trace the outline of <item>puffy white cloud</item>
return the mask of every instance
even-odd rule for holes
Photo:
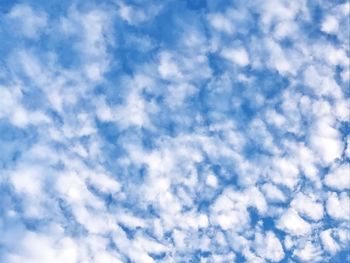
[[[249,215],[247,211],[247,207],[254,207],[261,213],[265,213],[267,208],[266,201],[263,194],[259,190],[255,188],[249,188],[243,192],[235,192],[230,189],[226,189],[215,201],[212,207],[212,212],[210,215],[210,223],[218,225],[225,230],[234,228],[240,229],[246,225],[249,221]]]
[[[285,158],[281,158],[275,157],[272,161],[270,170],[267,171],[268,175],[275,184],[279,184],[284,185],[290,188],[292,188],[296,186],[299,180],[299,170],[297,166],[293,160],[290,160]]]
[[[322,241],[322,243],[325,249],[332,254],[335,254],[338,250],[339,252],[340,248],[336,241],[333,239],[332,234],[332,229],[328,229],[321,232],[320,236]]]
[[[339,25],[338,26],[338,21],[336,17],[330,15],[325,18],[321,25],[321,30],[327,33],[337,33]]]
[[[223,255],[213,255],[206,259],[205,258],[201,259],[201,263],[208,262],[216,262],[220,263],[229,262],[233,262],[235,259],[236,258],[234,253],[230,252],[232,253],[230,253]]]
[[[334,128],[332,124],[333,120],[329,118],[320,118],[316,124],[313,132],[310,137],[310,143],[312,148],[317,152],[321,159],[325,164],[329,164],[336,159],[341,157],[343,149],[342,140],[341,142],[339,131]]]
[[[220,55],[224,58],[239,66],[247,66],[249,63],[249,58],[248,54],[244,48],[243,47],[240,47],[236,48],[225,48],[221,51]]]
[[[5,254],[4,259],[6,262],[17,263],[25,261],[30,262],[39,262],[37,263],[46,262],[51,262],[55,263],[64,262],[72,263],[78,261],[78,250],[77,246],[75,242],[72,238],[67,237],[63,237],[57,240],[51,236],[46,235],[30,231],[28,231],[21,239],[17,245],[18,250],[14,253],[9,253]]]
[[[326,95],[331,96],[338,98],[341,96],[341,92],[340,88],[333,78],[327,73],[322,71],[325,69],[319,69],[317,68],[313,65],[307,67],[303,74],[304,78],[304,83],[309,86],[313,89],[315,94],[318,96]]]
[[[211,174],[208,174],[207,178],[206,179],[206,183],[207,185],[215,188],[216,186],[217,188],[218,182],[218,181],[215,175]]]
[[[200,262],[231,262],[243,258],[248,262],[286,261],[322,262],[349,248],[349,180],[347,159],[350,155],[349,139],[344,128],[349,118],[347,93],[343,91],[348,83],[348,4],[323,4],[320,30],[333,35],[330,39],[317,30],[310,35],[304,25],[313,23],[309,8],[303,1],[256,1],[223,5],[208,1],[165,2],[158,6],[142,1],[107,3],[77,2],[73,4],[57,4],[62,7],[56,15],[49,6],[20,4],[13,6],[1,20],[5,25],[0,33],[7,40],[0,43],[7,50],[0,68],[0,151],[1,177],[0,242],[2,246],[0,260],[6,262],[159,262],[193,261],[199,251],[202,255]],[[193,9],[200,2],[206,2],[201,11]],[[281,245],[281,230],[286,235]]]
[[[318,159],[315,153],[312,151],[302,143],[297,144],[295,143],[291,143],[287,142],[286,145],[289,149],[290,146],[290,152],[293,152],[292,156],[295,158],[299,166],[306,177],[310,180],[318,184],[318,187],[320,184],[319,172],[317,166]]]
[[[349,216],[350,210],[350,205],[349,207],[350,200],[349,196],[344,192],[340,194],[335,193],[331,192],[328,197],[326,205],[326,209],[328,214],[335,219],[340,220],[350,220]]]
[[[301,218],[295,210],[291,208],[290,207],[287,211],[282,214],[277,223],[277,227],[291,234],[291,235],[300,236],[306,235],[311,233],[312,227],[308,222]]]
[[[333,169],[325,176],[324,183],[328,186],[334,189],[341,190],[343,190],[350,189],[350,165],[347,163],[345,163]]]
[[[290,205],[297,211],[301,214],[305,215],[313,220],[321,220],[323,217],[323,207],[322,203],[318,202],[310,197],[301,193],[299,193],[293,200]]]
[[[302,261],[303,262],[322,262],[322,252],[319,246],[312,243],[313,242],[307,241],[306,244],[304,244],[292,253]]]
[[[286,201],[286,197],[284,193],[276,186],[272,184],[264,184],[262,187],[262,191],[264,192],[265,196],[269,201],[276,202],[284,202]]]
[[[124,105],[118,107],[114,109],[115,115],[115,120],[124,128],[126,128],[133,125],[141,127],[145,126],[149,126],[151,125],[148,113],[148,111],[155,111],[155,106],[153,110],[151,105],[147,104],[141,94],[136,90],[132,90],[129,94]]]
[[[255,249],[258,255],[273,262],[277,262],[281,261],[284,257],[284,251],[282,246],[279,240],[275,235],[273,232],[269,231],[264,235],[258,233],[255,238]]]
[[[246,225],[249,221],[249,215],[245,209],[247,208],[243,206],[244,204],[235,205],[234,201],[228,196],[232,195],[236,195],[230,191],[226,191],[226,192],[219,196],[219,197],[215,202],[212,208],[212,212],[210,215],[210,220],[211,224],[215,224],[220,226],[221,228],[225,230],[233,228],[237,229],[241,228]],[[241,200],[236,200],[239,201]]]
[[[296,74],[296,68],[294,64],[293,63],[293,59],[286,56],[288,53],[285,52],[278,43],[271,39],[267,39],[266,42],[266,47],[267,47],[269,51],[271,56],[268,62],[270,67],[276,70],[282,74]]]

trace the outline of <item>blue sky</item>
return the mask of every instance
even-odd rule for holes
[[[350,161],[349,18],[349,2],[340,0],[326,1],[250,0],[246,1],[206,0],[101,0],[0,1],[0,263],[37,263],[198,262],[202,263],[255,262],[350,262]]]

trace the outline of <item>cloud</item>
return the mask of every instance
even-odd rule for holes
[[[294,252],[293,254],[303,262],[318,262],[322,261],[321,251],[319,246],[315,245],[308,241],[303,247],[301,247]]]
[[[321,26],[321,30],[327,33],[337,33],[338,29],[338,22],[336,18],[337,17],[331,16],[327,16],[329,17],[326,17]]]
[[[310,233],[312,229],[310,224],[299,216],[297,212],[291,208],[290,207],[279,219],[277,225],[277,227],[282,229],[293,235],[299,236],[297,235],[306,235]]]
[[[60,1],[54,4],[39,2],[0,4],[0,28],[0,100],[0,262],[250,262],[340,262],[349,247],[349,137],[348,46],[349,3],[305,3],[301,1],[252,1],[241,3],[226,1],[153,1]]]
[[[350,189],[350,181],[349,183],[350,173],[349,175],[350,168],[349,164],[342,164],[334,169],[329,173],[326,176],[324,180],[325,184],[330,187],[334,189],[341,190]]]
[[[13,7],[7,15],[7,20],[10,25],[16,33],[22,34],[23,36],[28,38],[35,39],[39,38],[45,29],[47,29],[48,18],[46,13],[42,11],[33,10],[31,6],[26,4],[18,4]]]
[[[299,193],[293,200],[290,205],[295,208],[299,213],[303,214],[312,219],[317,221],[322,219],[323,215],[323,207],[322,203],[318,202],[307,196],[301,193]]]
[[[333,238],[331,234],[332,234],[332,230],[330,229],[323,231],[320,235],[322,242],[322,243],[326,250],[332,254],[335,254],[340,248],[336,241]]]
[[[118,1],[118,8],[119,6],[118,12],[121,18],[131,25],[136,26],[142,23],[146,23],[147,21],[152,19],[152,18],[158,14],[162,7],[161,5],[145,5],[141,8],[136,6],[130,5],[123,3],[123,1]]]
[[[247,66],[249,63],[249,58],[247,53],[245,49],[241,47],[240,48],[228,49],[226,48],[221,51],[221,56],[226,59],[239,66]]]
[[[326,207],[328,214],[332,217],[339,220],[349,220],[348,215],[350,211],[348,204],[350,200],[349,196],[347,196],[344,192],[339,195],[333,192],[331,192],[328,197]]]
[[[284,257],[284,251],[282,246],[279,240],[274,234],[273,232],[267,232],[265,236],[263,236],[259,234],[255,237],[256,249],[258,255],[273,262],[277,262],[281,261]]]
[[[285,202],[286,201],[286,197],[285,195],[279,188],[272,184],[267,183],[262,186],[262,190],[269,201],[281,202]]]

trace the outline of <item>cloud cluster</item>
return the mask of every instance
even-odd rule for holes
[[[23,262],[203,262],[349,262],[350,236],[350,159],[349,26],[349,1],[292,1],[278,0],[233,2],[229,1],[168,1],[83,1],[75,0],[50,3],[31,1],[0,5],[0,76],[0,261],[10,263]]]

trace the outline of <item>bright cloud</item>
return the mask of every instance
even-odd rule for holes
[[[112,0],[98,1],[86,0],[45,2],[30,0],[21,2],[0,0],[0,263],[33,262],[73,263],[78,262],[208,262],[344,262],[350,239],[350,161],[349,26],[349,1],[226,1],[188,0],[150,1]]]

